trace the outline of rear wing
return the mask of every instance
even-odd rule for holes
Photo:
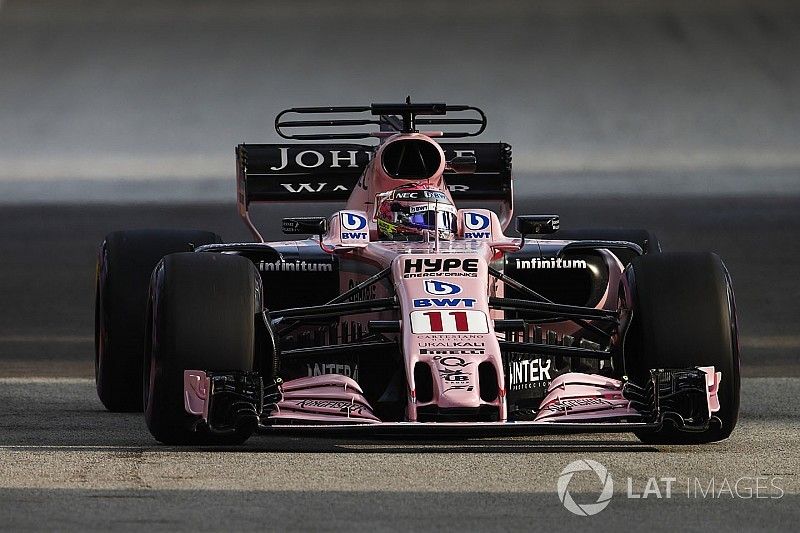
[[[362,144],[241,144],[236,149],[238,202],[241,216],[245,215],[251,202],[343,202],[348,199],[375,151],[377,146]],[[458,174],[445,172],[444,181],[455,201],[498,201],[508,205],[510,211],[512,203],[511,146],[504,143],[439,143],[445,154],[446,161],[458,156],[473,155],[476,159],[476,171],[470,174]]]

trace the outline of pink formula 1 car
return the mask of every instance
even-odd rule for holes
[[[110,233],[100,248],[97,285],[96,326],[96,386],[102,402],[112,411],[144,410],[147,426],[158,441],[173,444],[239,444],[254,433],[477,436],[585,432],[633,432],[645,442],[705,443],[727,438],[736,425],[739,405],[739,359],[734,299],[728,271],[714,253],[663,253],[654,235],[644,230],[559,230],[558,215],[516,216],[516,238],[504,234],[512,219],[511,147],[503,143],[450,142],[480,134],[486,127],[485,113],[473,106],[407,103],[289,109],[277,115],[276,130],[285,139],[330,143],[246,144],[237,147],[238,209],[255,242],[226,243],[210,232],[153,230]],[[252,202],[301,202],[318,212],[320,202],[342,202],[344,209],[323,217],[283,218],[282,229],[299,240],[265,242],[248,215]],[[377,139],[377,144],[341,144],[341,139]]]

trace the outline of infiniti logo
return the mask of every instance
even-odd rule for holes
[[[557,482],[557,490],[559,498],[566,509],[574,514],[581,516],[591,516],[597,514],[607,507],[613,494],[613,480],[606,467],[595,461],[588,459],[581,459],[570,463],[561,472]],[[583,471],[593,471],[597,476],[602,486],[601,492],[595,503],[581,504],[576,503],[569,492],[568,488],[574,474]]]

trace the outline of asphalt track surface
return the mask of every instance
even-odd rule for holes
[[[630,435],[429,441],[306,439],[263,436],[251,438],[244,446],[230,449],[183,449],[155,445],[139,416],[104,413],[95,396],[91,379],[0,379],[0,427],[0,512],[2,527],[10,530],[41,529],[192,531],[288,530],[441,531],[566,530],[618,531],[636,529],[686,531],[758,531],[795,530],[800,514],[800,462],[795,403],[800,391],[800,378],[750,378],[743,381],[742,418],[731,440],[708,446],[644,446]],[[564,466],[577,459],[594,459],[609,469],[615,491],[608,508],[596,516],[580,517],[567,512],[559,502],[555,485]],[[577,503],[595,503],[602,484],[589,472],[576,474],[568,488]],[[650,477],[675,479],[669,499],[663,482],[659,488],[662,498],[629,499],[627,478],[631,478],[631,494],[642,495]]]
[[[667,250],[715,250],[725,258],[735,282],[741,319],[744,375],[743,390],[741,423],[732,438],[721,444],[699,447],[657,447],[641,445],[632,435],[613,435],[441,441],[351,440],[257,436],[234,450],[159,447],[147,432],[141,416],[104,413],[94,393],[92,377],[92,314],[94,253],[98,242],[108,230],[137,227],[200,227],[217,231],[230,241],[248,238],[231,205],[195,205],[6,206],[0,212],[2,259],[0,289],[4,303],[0,311],[0,443],[0,529],[300,530],[514,530],[535,528],[617,530],[641,523],[655,530],[677,527],[700,531],[709,527],[746,530],[790,530],[799,518],[800,436],[795,404],[800,391],[795,300],[799,283],[795,275],[798,249],[792,242],[800,225],[800,199],[767,197],[754,199],[563,199],[545,202],[522,201],[518,212],[560,212],[563,226],[641,226],[656,230]],[[597,460],[609,469],[616,487],[610,506],[595,517],[576,517],[561,507],[555,481],[568,462],[582,458]],[[672,499],[627,499],[627,480],[630,476],[634,494],[643,492],[650,476],[676,478]],[[569,485],[576,502],[593,503],[601,490],[598,480],[582,472]],[[278,218],[297,209],[270,207],[258,216],[270,237],[277,238]],[[781,489],[760,490],[761,498],[743,498],[756,477]],[[739,495],[720,491],[741,478]],[[701,495],[713,481],[717,497]],[[313,206],[311,215],[328,208]]]

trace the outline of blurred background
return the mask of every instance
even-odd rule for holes
[[[634,1],[454,2],[149,0],[125,2],[0,0],[0,225],[0,355],[4,375],[92,375],[94,252],[106,232],[133,227],[195,227],[219,232],[229,241],[249,238],[235,213],[233,148],[240,142],[277,142],[272,123],[276,112],[290,106],[364,104],[405,99],[479,105],[490,117],[485,139],[512,143],[518,212],[560,212],[563,226],[646,227],[658,233],[666,250],[714,250],[728,263],[738,294],[745,375],[800,375],[800,335],[798,331],[800,183],[800,3],[789,1]],[[307,213],[301,207],[262,209],[258,218],[267,235],[278,238],[278,216]],[[309,206],[307,214],[326,213],[328,206]]]

